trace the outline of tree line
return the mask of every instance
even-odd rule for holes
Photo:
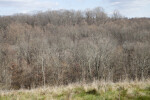
[[[89,9],[84,11],[64,10],[56,10],[43,12],[39,12],[35,14],[17,14],[9,16],[1,16],[0,19],[0,87],[4,89],[13,89],[28,88],[49,85],[66,85],[70,83],[79,82],[90,82],[96,80],[101,80],[117,82],[117,81],[130,80],[142,80],[150,78],[150,18],[127,18],[122,16],[116,10],[111,17],[107,15],[103,9],[99,7],[94,9]]]

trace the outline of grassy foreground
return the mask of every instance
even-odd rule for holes
[[[71,84],[67,86],[52,87],[40,88],[28,90],[20,90],[14,91],[16,90],[4,91],[0,91],[0,100],[150,100],[150,81],[140,82],[120,82],[116,83],[106,82],[97,82],[99,81],[88,84],[80,84],[82,83]]]

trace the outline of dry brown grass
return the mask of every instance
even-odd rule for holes
[[[95,81],[92,83],[84,84],[86,83],[77,83],[71,84],[67,86],[63,86],[45,87],[38,88],[29,90],[22,89],[15,91],[17,90],[1,90],[0,93],[0,100],[40,100],[93,100],[91,99],[100,100],[109,99],[113,100],[122,98],[122,100],[131,99],[132,100],[133,97],[133,99],[138,100],[138,96],[139,97],[145,96],[143,100],[149,100],[146,98],[149,98],[150,96],[150,80],[147,80],[143,81],[127,81],[114,83],[112,82],[99,81]],[[90,91],[93,91],[94,94],[90,94],[88,93],[93,93]],[[145,90],[147,87],[149,90]],[[122,96],[121,93],[124,93]],[[136,98],[137,95],[137,99]]]

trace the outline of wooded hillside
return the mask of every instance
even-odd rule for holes
[[[83,11],[63,10],[50,11],[44,12],[40,12],[36,14],[31,15],[23,14],[18,14],[10,16],[1,16],[0,19],[0,87],[7,89],[12,88],[14,89],[34,87],[46,85],[66,85],[70,83],[79,82],[91,82],[95,80],[102,80],[111,81],[115,82],[125,80],[142,80],[150,78],[150,18],[133,18],[129,19],[121,16],[118,12],[114,12],[111,18],[106,14],[102,8],[95,8],[95,9]]]

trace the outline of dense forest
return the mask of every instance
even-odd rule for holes
[[[81,82],[91,82],[95,80],[100,80],[111,81],[115,82],[127,80],[142,80],[150,78],[150,18],[126,18],[119,14],[119,12],[115,11],[112,16],[108,16],[102,8],[98,7],[94,9],[89,9],[84,11],[64,10],[55,10],[43,12],[39,12],[35,14],[17,14],[9,16],[1,16],[0,19],[0,87],[4,89],[13,89],[28,88],[49,85],[66,85],[70,83]]]

